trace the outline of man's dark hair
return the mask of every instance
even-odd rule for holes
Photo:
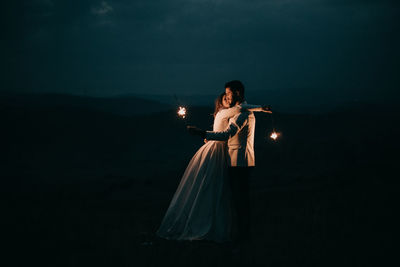
[[[230,89],[234,94],[236,98],[237,101],[241,103],[242,102],[244,101],[245,97],[245,90],[244,86],[242,82],[238,80],[232,80],[234,81],[230,81],[225,84],[225,88],[230,88]]]

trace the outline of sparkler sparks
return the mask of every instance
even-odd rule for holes
[[[276,140],[278,138],[279,134],[277,132],[273,131],[270,136],[271,139]]]
[[[178,115],[179,116],[184,119],[186,116],[186,108],[181,106],[180,105],[177,113]]]

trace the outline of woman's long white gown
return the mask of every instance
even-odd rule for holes
[[[204,239],[222,242],[231,240],[232,215],[230,191],[227,179],[227,168],[228,164],[227,145],[225,141],[207,141],[196,153],[191,160],[186,169],[159,228],[157,232],[158,236],[168,239],[179,240],[200,240]],[[229,124],[229,120],[233,115],[237,114],[237,107],[227,109],[223,109],[218,112],[214,120],[213,131],[222,131],[226,130]]]

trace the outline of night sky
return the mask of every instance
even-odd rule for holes
[[[108,96],[122,94],[167,94],[171,93],[210,94],[222,89],[225,81],[239,79],[244,82],[249,92],[259,90],[284,90],[297,93],[305,89],[328,95],[341,91],[354,95],[363,94],[399,95],[395,91],[399,88],[400,36],[399,26],[400,4],[394,0],[268,0],[258,1],[218,0],[122,1],[112,0],[100,1],[33,0],[2,3],[1,16],[2,29],[1,40],[0,82],[2,91],[27,92],[48,92]]]

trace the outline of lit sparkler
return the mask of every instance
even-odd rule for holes
[[[179,106],[179,108],[177,112],[178,116],[179,116],[183,119],[185,119],[186,115],[186,108],[181,106]]]
[[[272,140],[276,141],[280,135],[280,133],[275,130],[275,125],[274,120],[273,113],[269,114],[271,115],[271,121],[272,131],[270,135],[269,136]]]
[[[270,138],[273,139],[275,142],[276,140],[279,136],[279,132],[278,134],[275,130],[271,133]]]
[[[185,105],[182,105],[177,96],[174,93],[174,97],[176,102],[178,106],[177,114],[183,121],[186,126],[188,126],[187,117],[187,111],[186,107],[183,106]]]

